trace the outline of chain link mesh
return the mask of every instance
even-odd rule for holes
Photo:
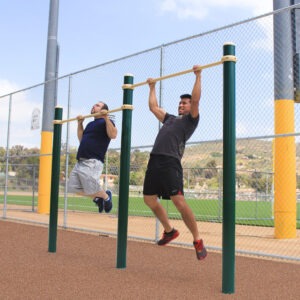
[[[297,245],[299,228],[299,190],[300,186],[299,167],[299,142],[300,126],[299,105],[294,104],[294,132],[287,132],[290,137],[275,136],[274,73],[274,49],[273,14],[264,16],[155,48],[69,75],[58,80],[58,104],[64,108],[63,119],[89,113],[95,101],[106,101],[111,109],[121,107],[123,94],[122,87],[124,74],[133,73],[134,83],[143,82],[149,77],[154,78],[192,68],[196,64],[205,65],[222,59],[222,46],[229,41],[235,43],[237,60],[236,69],[236,252],[300,260],[300,253]],[[223,149],[223,66],[216,66],[202,71],[202,91],[199,126],[187,145],[183,159],[185,196],[195,215],[202,236],[209,249],[222,249]],[[15,208],[25,204],[36,211],[39,160],[31,148],[40,147],[40,132],[30,130],[31,111],[36,107],[42,108],[43,85],[12,95],[12,111],[10,123],[8,119],[9,96],[2,97],[0,102],[3,122],[1,128],[1,187],[8,192],[6,216],[14,218]],[[119,169],[122,117],[121,113],[115,113],[114,117],[119,131],[118,138],[112,141],[106,159],[101,181],[105,188],[113,190],[114,207],[111,215],[98,215],[96,208],[88,198],[67,194],[65,189],[68,175],[75,163],[75,156],[78,145],[75,121],[63,126],[62,141],[60,206],[65,216],[59,220],[61,226],[100,232],[112,235],[117,235],[118,195]],[[143,203],[142,188],[144,175],[149,154],[160,126],[158,122],[148,109],[148,86],[140,86],[133,91],[132,145],[130,175],[130,188],[128,237],[154,241],[160,237],[162,229],[147,206]],[[295,166],[295,189],[288,197],[294,197],[293,207],[295,213],[293,221],[296,232],[295,238],[284,240],[275,238],[274,222],[276,211],[289,211],[281,201],[280,208],[275,208],[275,144],[277,139],[292,139],[291,145],[295,144],[295,152],[292,161]],[[157,89],[159,102],[166,111],[176,114],[180,94],[191,92],[194,80],[193,73],[158,82]],[[161,200],[173,224],[182,233],[175,243],[183,245],[191,245],[192,237],[171,201]],[[73,222],[74,214],[94,220],[93,224]],[[277,188],[285,184],[286,175],[283,169]],[[6,162],[10,173],[6,186],[5,177]],[[278,166],[285,158],[284,150],[277,162]],[[10,152],[6,153],[6,142],[8,135]],[[275,45],[284,51],[286,45]],[[26,173],[22,163],[28,164]],[[8,123],[12,128],[8,132]],[[20,197],[20,193],[29,197]],[[286,10],[281,13],[291,13]]]

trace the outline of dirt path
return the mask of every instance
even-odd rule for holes
[[[234,300],[281,299],[290,300],[299,299],[300,287],[297,280],[300,276],[300,264],[295,264],[237,256],[235,266],[235,272],[233,285],[228,283],[223,286],[222,270],[222,256],[218,253],[209,252],[207,258],[203,261],[198,261],[193,250],[180,247],[167,246],[163,247],[148,243],[128,241],[125,266],[116,268],[116,239],[106,237],[60,229],[58,231],[57,250],[54,254],[47,251],[48,232],[47,227],[24,224],[1,219],[0,224],[0,264],[1,268],[0,277],[1,287],[0,298],[5,300],[34,299],[61,299],[65,300],[84,299],[103,299],[108,300],[145,299],[150,298],[154,300],[183,299],[193,300],[204,299],[229,299]],[[232,294],[226,294],[226,288],[230,290]]]
[[[297,239],[283,239],[279,240],[274,238],[274,229],[266,227],[236,225],[236,230],[235,247],[237,252],[264,253],[268,255],[291,257],[295,257],[300,259],[299,232]],[[98,233],[99,234],[103,233],[112,236],[116,236],[118,232],[118,219],[116,215],[106,214],[76,212],[68,211],[66,216],[67,228],[75,230],[80,230]],[[149,240],[155,242],[156,221],[154,217],[128,217],[128,237],[132,238]],[[222,249],[222,223],[198,222],[198,226],[204,239],[206,245],[211,249]],[[49,225],[49,215],[33,212],[27,207],[20,208],[20,206],[9,206],[6,218],[11,219],[31,222]],[[180,231],[180,235],[173,244],[181,244],[191,246],[191,235],[181,220],[175,220],[171,223]],[[64,227],[64,215],[61,210],[58,215],[58,226]],[[160,226],[158,230],[159,237],[162,230]]]

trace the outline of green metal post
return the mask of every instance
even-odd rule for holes
[[[54,124],[53,139],[53,145],[52,164],[51,185],[50,208],[49,232],[49,241],[48,252],[56,252],[57,229],[58,209],[59,186],[60,170],[60,163],[61,141],[61,134],[62,124]],[[62,120],[62,115],[63,109],[60,107],[55,107],[55,120]]]
[[[223,64],[223,107],[224,111],[223,116],[223,234],[222,241],[223,248],[222,273],[222,292],[227,294],[234,293],[235,287],[235,235],[235,184],[236,180],[235,175],[235,149],[236,145],[235,120],[235,61],[227,61],[225,60]],[[224,56],[230,55],[235,56],[235,45],[231,43],[225,43],[223,49]]]
[[[118,219],[118,227],[117,250],[117,268],[126,268],[127,239],[128,215],[129,182],[130,164],[131,136],[132,110],[128,109],[124,109],[122,115],[122,125],[121,148],[120,166],[119,183],[119,196]],[[133,89],[125,87],[123,91],[123,105],[132,105]],[[133,84],[133,76],[129,74],[124,76],[124,84]]]

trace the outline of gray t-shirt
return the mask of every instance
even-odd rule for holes
[[[199,121],[199,117],[193,118],[190,114],[186,115],[175,116],[169,114],[167,112],[163,121],[163,125],[158,134],[155,141],[151,154],[165,155],[177,158],[180,162],[183,155],[185,149],[185,145],[187,141],[191,136],[195,130],[197,126]]]

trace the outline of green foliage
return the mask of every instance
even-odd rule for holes
[[[129,184],[131,185],[135,185],[139,186],[143,185],[144,177],[144,172],[130,172],[130,179]]]
[[[253,189],[258,192],[271,192],[273,178],[272,169],[273,165],[272,156],[272,142],[259,140],[237,141],[236,148],[236,152],[237,170],[236,175],[237,187],[241,189]],[[196,187],[200,187],[216,189],[222,181],[222,142],[214,143],[203,143],[187,146],[183,159],[184,177],[184,184],[186,188],[194,189]],[[9,171],[15,172],[19,185],[25,185],[27,180],[33,177],[33,166],[35,166],[35,178],[38,179],[39,165],[39,148],[28,149],[21,145],[17,145],[10,148]],[[133,149],[130,155],[130,184],[135,185],[142,185],[150,153],[149,151],[143,151],[139,149]],[[120,171],[120,150],[109,149],[105,160],[104,171],[110,174],[119,175]],[[68,172],[72,172],[71,171],[76,162],[76,149],[72,148],[69,152],[68,163],[69,163]],[[65,173],[65,167],[67,148],[65,144],[62,144],[61,159],[61,171]],[[5,172],[5,159],[6,149],[0,146],[0,155],[1,159],[0,168],[0,172]],[[300,188],[300,178],[298,175],[297,180],[297,188]],[[117,176],[113,181],[116,185],[120,182]],[[297,144],[298,153],[300,148]]]
[[[211,155],[213,157],[217,157],[215,158],[219,157],[222,157],[222,153],[220,152],[212,152]]]

